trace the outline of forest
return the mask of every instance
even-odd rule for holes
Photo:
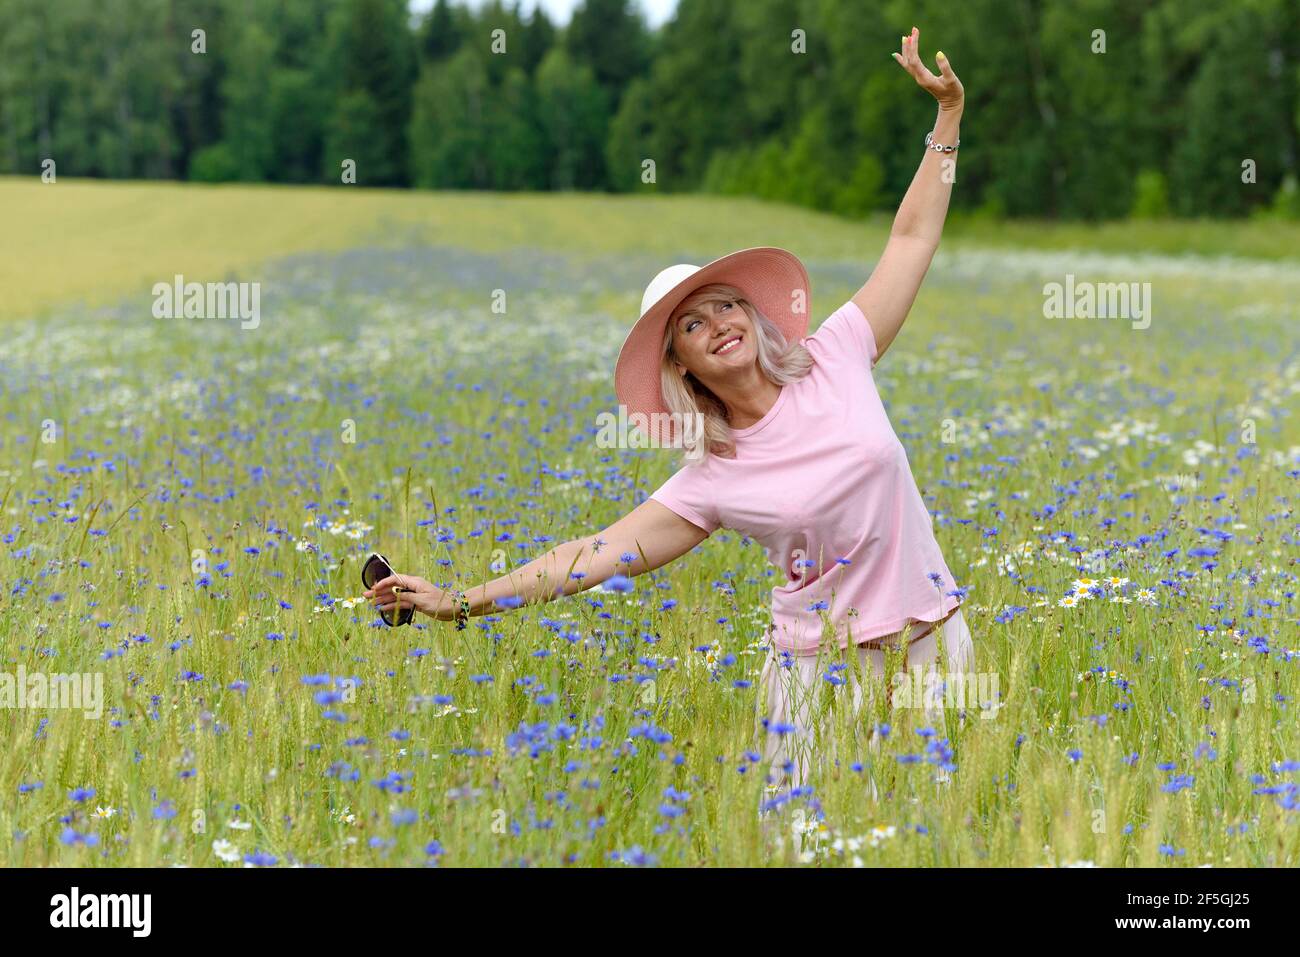
[[[966,87],[961,188],[953,208],[992,217],[1098,220],[1132,217],[1300,216],[1296,185],[1300,96],[1300,0],[986,0],[887,2],[828,0],[682,0],[665,26],[651,31],[632,0],[583,0],[567,24],[497,1],[474,7],[439,0],[424,14],[391,0],[0,0],[0,174],[136,179],[333,184],[430,189],[719,193],[759,197],[855,217],[896,206],[913,174],[934,107],[890,57],[900,35],[919,25],[927,63],[942,48]]]

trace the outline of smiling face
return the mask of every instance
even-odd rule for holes
[[[729,374],[753,365],[757,358],[754,325],[744,309],[734,299],[702,302],[691,310],[673,319],[672,349],[679,374],[690,372],[702,381],[725,379]]]

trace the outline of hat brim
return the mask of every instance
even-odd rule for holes
[[[678,440],[661,392],[661,359],[668,318],[686,297],[703,285],[719,282],[735,286],[793,343],[805,338],[809,322],[810,286],[807,271],[795,255],[778,247],[752,247],[715,259],[670,289],[636,321],[620,349],[615,368],[615,393],[630,422],[642,426],[632,415],[640,413],[649,427],[642,429],[659,445],[672,445]]]

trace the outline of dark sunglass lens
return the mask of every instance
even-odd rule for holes
[[[372,587],[378,582],[388,577],[392,574],[388,566],[381,560],[376,558],[369,563],[366,569],[368,575],[367,588]]]

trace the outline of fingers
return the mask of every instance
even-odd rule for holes
[[[900,39],[900,52],[892,55],[896,61],[911,73],[913,70],[913,65],[914,57],[911,48],[915,46],[914,39],[915,33],[908,35],[903,35]]]
[[[940,79],[921,61],[919,50],[919,29],[914,26],[910,34],[901,36],[900,41],[901,53],[892,54],[893,58],[911,74],[922,86],[929,87]],[[941,71],[945,64],[940,63]]]
[[[395,573],[375,583],[373,587],[365,592],[365,597],[372,597],[376,595],[382,595],[395,590],[414,591],[418,590],[415,579],[411,576],[403,576]]]
[[[365,591],[364,595],[379,612],[390,613],[412,608],[419,610],[426,607],[425,593],[430,592],[436,594],[437,590],[428,582],[418,576],[393,574],[375,583],[373,587]]]
[[[945,55],[941,50],[936,53],[936,60],[943,78],[947,80],[956,80],[955,74]]]
[[[408,596],[413,594],[402,589],[398,586],[389,592],[378,596],[374,599],[375,606],[379,608],[384,608],[405,600],[408,605],[412,603],[412,599]]]
[[[905,66],[913,73],[921,66],[918,50],[919,38],[919,30],[914,26],[911,33],[902,36],[901,41]]]
[[[382,612],[386,612],[415,606],[414,598],[408,593],[403,592],[375,601],[375,607]]]

